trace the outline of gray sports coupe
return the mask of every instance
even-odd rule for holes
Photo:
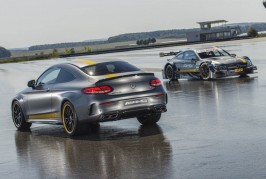
[[[65,131],[71,136],[78,134],[80,129],[89,124],[123,119],[136,117],[142,125],[153,124],[159,121],[162,113],[167,111],[166,107],[167,101],[167,95],[159,79],[155,77],[153,73],[146,73],[134,66],[126,62],[120,61],[112,61],[98,62],[87,60],[81,60],[77,62],[58,64],[47,69],[36,81],[32,80],[28,82],[28,88],[16,95],[12,101],[12,116],[14,124],[18,130],[22,130],[29,129],[32,123],[63,124]]]
[[[177,80],[181,78],[187,78],[208,80],[210,79],[231,76],[239,76],[243,77],[253,73],[257,68],[247,56],[242,57],[238,57],[234,54],[231,54],[224,50],[216,47],[198,50],[194,49],[190,49],[182,51],[176,52],[164,53],[160,53],[160,57],[169,56],[174,56],[173,58],[168,60],[162,71],[163,78],[171,80]]]

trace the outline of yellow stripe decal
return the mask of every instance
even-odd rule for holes
[[[118,77],[117,76],[116,74],[108,74],[104,76],[106,76],[108,78]]]
[[[248,63],[247,62],[245,59],[241,58],[238,59],[240,60],[244,63]]]
[[[197,69],[181,69],[183,70],[179,69],[181,70],[177,70],[177,72],[182,72],[189,73],[194,72],[198,72]]]
[[[97,63],[91,60],[89,60],[83,59],[85,60],[81,59],[83,60],[78,60],[81,62],[89,65],[93,65]]]
[[[55,118],[59,118],[59,113],[58,112],[56,113],[57,112],[53,113],[41,114],[35,115],[31,115],[30,114],[29,119],[48,119]]]

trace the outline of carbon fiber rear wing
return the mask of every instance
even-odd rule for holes
[[[177,51],[179,52],[171,52],[167,53],[161,52],[159,54],[160,57],[170,56],[174,56],[180,53],[182,51]]]

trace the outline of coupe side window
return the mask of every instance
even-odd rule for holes
[[[75,79],[74,75],[68,71],[64,69],[61,69],[59,74],[56,80],[56,83],[62,83],[69,82]]]
[[[45,72],[45,73],[40,76],[37,82],[37,86],[44,84],[50,84],[55,83],[57,78],[60,71],[60,69],[58,68],[52,68],[54,69],[50,69]]]

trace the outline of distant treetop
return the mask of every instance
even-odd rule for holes
[[[248,33],[247,31],[248,36],[253,37],[257,37],[258,35],[258,34],[257,30],[253,27],[251,26],[248,31]]]

